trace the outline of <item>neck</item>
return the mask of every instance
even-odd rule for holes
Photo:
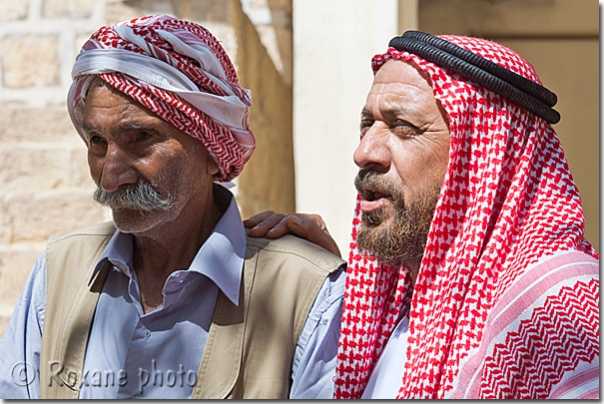
[[[163,287],[167,278],[175,271],[188,269],[199,250],[211,234],[216,225],[228,207],[231,195],[221,189],[211,195],[205,209],[196,204],[189,206],[174,220],[164,223],[156,229],[143,234],[134,234],[133,263],[138,277],[142,303],[145,312],[151,311],[163,305]],[[215,186],[215,191],[221,186]]]
[[[421,262],[416,262],[418,263],[404,263],[405,267],[409,270],[410,277],[411,277],[412,284],[415,284],[420,267]]]

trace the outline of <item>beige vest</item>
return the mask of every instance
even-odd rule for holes
[[[271,398],[284,399],[288,397],[292,361],[297,342],[311,306],[327,275],[345,262],[307,241],[291,236],[276,240],[248,238],[239,302],[237,307],[220,292],[192,397],[193,398]],[[41,399],[78,399],[87,342],[98,298],[111,265],[107,262],[89,286],[94,267],[115,230],[111,223],[104,223],[54,237],[49,240],[46,255],[46,272],[47,298],[40,364],[40,383]]]

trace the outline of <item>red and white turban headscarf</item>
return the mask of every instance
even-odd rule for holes
[[[68,95],[68,109],[73,122],[80,133],[86,94],[93,76],[97,76],[121,92],[127,95],[178,129],[201,141],[220,168],[216,180],[227,181],[239,175],[255,148],[255,138],[249,127],[249,108],[251,104],[251,92],[240,86],[234,67],[225,51],[214,36],[200,25],[164,15],[155,15],[138,18],[112,26],[100,28],[83,46],[72,71],[73,82]]]
[[[599,275],[598,254],[584,238],[584,218],[580,199],[555,131],[546,122],[489,90],[413,54],[389,48],[387,53],[374,56],[371,64],[375,73],[390,58],[409,62],[428,75],[435,95],[445,109],[450,127],[450,150],[448,167],[433,218],[416,283],[412,284],[406,268],[390,268],[356,248],[356,235],[361,223],[359,203],[355,210],[335,382],[335,398],[360,398],[373,368],[394,327],[402,316],[409,315],[409,336],[398,398],[534,398],[561,397],[579,383],[598,380],[599,339]],[[469,37],[441,36],[446,40],[481,56],[535,82],[541,83],[531,65],[511,50],[490,41]],[[585,393],[585,398],[599,394],[593,390]]]

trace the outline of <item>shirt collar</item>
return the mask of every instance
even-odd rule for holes
[[[229,190],[230,197],[230,204],[211,234],[198,251],[188,270],[205,275],[214,282],[230,301],[238,305],[246,246],[246,234],[235,199]],[[90,285],[106,260],[110,261],[120,269],[126,271],[132,268],[133,244],[132,234],[123,233],[118,230],[114,234],[98,260],[88,285]]]

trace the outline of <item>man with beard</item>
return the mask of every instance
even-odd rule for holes
[[[361,114],[361,141],[353,157],[360,170],[356,180],[359,196],[354,219],[334,388],[334,398],[599,398],[599,255],[583,237],[584,219],[579,196],[552,124],[558,121],[555,95],[543,88],[531,65],[514,52],[498,44],[483,39],[454,36],[437,37],[413,30],[393,39],[387,52],[373,57],[374,81]],[[288,230],[331,249],[334,245],[319,218],[300,215],[272,215],[269,211],[246,220],[251,234],[277,237]]]
[[[99,29],[85,44],[72,70],[74,80],[67,99],[72,122],[87,145],[90,173],[98,188],[94,199],[112,209],[113,221],[52,237],[33,269],[0,344],[0,391],[3,398],[299,398],[320,396],[329,369],[334,367],[343,291],[342,260],[297,237],[273,241],[247,238],[233,195],[220,184],[238,176],[251,155],[256,142],[248,124],[250,93],[239,85],[233,65],[217,40],[203,26],[158,14]]]

